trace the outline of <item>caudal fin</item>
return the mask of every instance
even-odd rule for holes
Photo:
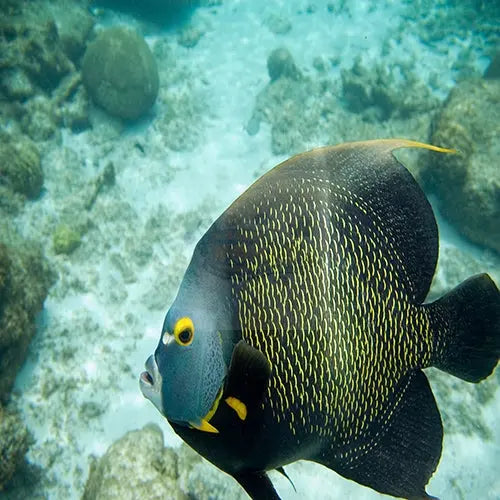
[[[500,292],[488,274],[479,274],[468,279],[440,299],[428,306],[435,338],[435,347],[432,360],[432,365],[469,382],[478,382],[489,376],[495,368],[499,360],[500,354]]]

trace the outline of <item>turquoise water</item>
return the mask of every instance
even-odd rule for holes
[[[124,434],[152,422],[161,427],[165,444],[178,449],[181,441],[138,388],[138,376],[159,338],[164,315],[173,299],[196,242],[220,213],[259,176],[290,155],[322,145],[384,137],[405,137],[461,150],[460,159],[438,163],[426,156],[404,151],[398,155],[421,183],[437,212],[441,238],[440,258],[431,296],[437,297],[471,275],[486,271],[500,285],[500,262],[499,73],[498,64],[500,9],[492,2],[381,2],[226,0],[168,5],[157,12],[153,0],[139,8],[132,2],[47,1],[2,2],[0,117],[2,127],[0,163],[0,242],[14,249],[28,246],[44,258],[52,278],[32,338],[14,384],[0,392],[3,407],[18,411],[31,436],[26,452],[15,460],[17,472],[4,486],[0,498],[81,499],[86,487],[92,456],[100,457]],[[499,370],[477,387],[432,369],[428,372],[445,427],[441,463],[429,484],[428,492],[443,499],[500,499]],[[98,34],[114,26],[127,26],[143,37],[155,60],[159,77],[158,96],[134,120],[123,120],[93,96],[83,73],[83,55]],[[286,469],[296,488],[276,472],[271,477],[281,498],[375,499],[383,496],[310,462],[297,462]],[[236,483],[204,461],[178,459],[178,488],[196,498],[245,498]],[[155,498],[155,481],[162,481],[162,474],[147,476],[149,458],[138,449],[123,455],[129,498]],[[44,186],[25,191],[9,168],[25,155],[22,165],[40,164]],[[124,64],[119,80],[125,83],[137,66]],[[136,104],[144,97],[132,84],[128,102]],[[268,63],[272,51],[281,48],[281,63]],[[0,342],[0,360],[6,363],[8,352]],[[87,484],[87,498],[97,497]],[[33,286],[26,279],[25,294]],[[134,484],[134,474],[145,483]]]

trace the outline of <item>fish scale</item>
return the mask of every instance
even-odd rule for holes
[[[381,244],[391,247],[385,235],[366,225],[361,228],[357,211],[366,217],[370,215],[365,203],[337,185],[324,181],[322,186],[310,185],[306,191],[303,186],[310,181],[320,182],[320,178],[313,175],[311,179],[291,179],[286,198],[280,201],[289,211],[275,211],[270,201],[245,207],[244,226],[236,226],[239,251],[235,253],[239,259],[230,266],[241,269],[239,277],[233,279],[233,292],[240,305],[240,322],[243,338],[266,354],[272,366],[276,366],[267,393],[275,418],[287,423],[292,433],[304,428],[314,431],[308,418],[295,418],[296,403],[301,404],[305,393],[310,406],[307,415],[326,412],[328,424],[322,428],[322,433],[346,441],[361,433],[381,409],[381,403],[409,366],[416,366],[422,354],[410,337],[404,337],[401,332],[409,329],[415,337],[429,345],[424,334],[426,321],[415,321],[416,312],[405,306],[396,326],[391,323],[397,304],[400,308],[403,294],[395,280],[391,262],[382,254],[376,260],[364,248],[380,249]],[[403,356],[391,356],[389,360],[397,360],[401,366],[386,363],[386,358],[376,342],[374,349],[369,346],[374,330],[369,324],[377,325],[384,346],[401,346]],[[275,278],[280,274],[276,262],[291,262],[291,273],[296,281],[286,294],[289,300],[282,301],[284,282]],[[366,290],[353,272],[349,272],[349,266],[369,269],[371,287]],[[283,360],[270,339],[278,338],[282,330],[282,344],[295,347]],[[310,382],[315,359],[320,359],[320,389],[313,391]],[[387,294],[383,307],[374,292],[380,283],[391,283],[391,294]],[[330,322],[344,325],[345,331],[341,332],[325,325],[322,318],[337,313],[337,321]],[[327,200],[320,198],[315,212],[303,194],[314,194],[318,189]],[[252,279],[256,266],[268,268],[267,273]],[[286,327],[297,309],[303,313],[291,322],[299,328],[290,329]],[[260,249],[249,226],[254,222],[259,241],[265,242]],[[368,298],[371,315],[364,311],[362,298]],[[366,363],[358,354],[365,351],[372,354]],[[335,348],[335,355],[321,356],[329,351],[328,346]],[[290,380],[294,391],[289,391],[283,380]],[[264,317],[263,311],[273,311],[273,318]],[[378,367],[378,371],[366,373],[367,367]],[[310,369],[303,369],[303,359],[308,361]],[[308,238],[304,238],[303,228],[309,228]],[[362,233],[370,242],[362,245]],[[361,383],[365,379],[372,382],[368,387]],[[380,316],[380,311],[388,311],[387,315]],[[280,227],[279,233],[274,230],[276,224]],[[260,332],[274,332],[271,336]],[[283,401],[278,407],[274,401]],[[338,266],[329,265],[337,260]],[[309,346],[304,354],[303,345]],[[374,263],[382,264],[374,269]],[[360,238],[354,242],[353,235]],[[283,306],[275,308],[277,302]],[[366,402],[360,406],[358,400]]]

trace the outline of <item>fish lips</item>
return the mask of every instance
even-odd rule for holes
[[[154,355],[150,355],[146,361],[145,365],[146,371],[141,373],[139,380],[140,389],[144,397],[148,399],[153,403],[160,413],[164,414],[162,400],[162,377],[159,371],[157,363]]]

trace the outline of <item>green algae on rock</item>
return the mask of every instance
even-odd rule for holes
[[[19,135],[14,135],[0,134],[0,183],[6,186],[13,191],[24,195],[29,198],[36,198],[40,193],[43,183],[43,173],[41,168],[39,151],[35,144],[26,137]]]
[[[112,115],[120,118],[134,120],[145,114],[155,102],[158,92],[159,82],[158,71],[155,59],[144,39],[133,31],[122,27],[114,27],[102,31],[92,43],[88,46],[83,59],[82,73],[83,81],[93,101]]]
[[[463,81],[452,89],[440,114],[433,123],[431,139],[433,144],[455,147],[460,153],[456,155],[450,155],[428,163],[428,167],[422,173],[422,180],[429,191],[438,195],[438,205],[443,215],[461,232],[472,241],[500,252],[500,169],[498,169],[500,124],[497,117],[500,116],[500,80],[486,80],[477,78]]]
[[[40,312],[52,280],[52,276],[45,260],[42,256],[40,250],[31,244],[21,241],[20,237],[2,225],[2,239],[9,234],[9,241],[0,242],[0,273],[3,281],[0,306],[0,401],[7,399],[18,371],[24,360],[28,346],[35,332],[35,317]]]
[[[28,449],[29,434],[19,414],[6,410],[0,404],[0,493],[12,477],[14,473],[24,460],[24,456]]]
[[[55,230],[53,236],[53,249],[56,254],[64,254],[68,255],[74,251],[81,243],[81,234],[67,225],[61,223]]]

